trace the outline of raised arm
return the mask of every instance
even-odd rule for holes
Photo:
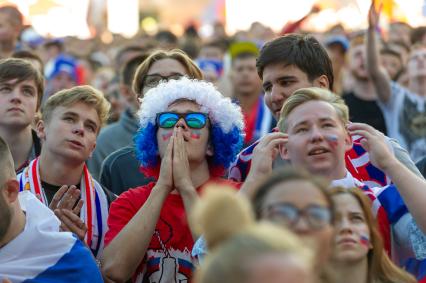
[[[395,157],[390,151],[385,141],[384,135],[369,125],[358,123],[353,123],[348,126],[348,130],[353,134],[362,135],[365,139],[361,141],[363,146],[368,151],[371,162],[386,173],[391,179],[397,188],[406,206],[416,222],[419,228],[426,234],[426,218],[424,217],[426,214],[426,180],[416,175],[400,162]]]
[[[101,260],[102,272],[105,282],[125,282],[130,278],[144,258],[153,235],[164,202],[168,194],[165,189],[155,186],[145,203],[109,244],[104,250]],[[116,222],[120,222],[116,220],[118,212],[127,209],[124,207],[120,207],[117,203],[113,203],[110,212],[110,217]]]
[[[379,56],[379,52],[377,46],[376,29],[378,25],[380,14],[381,6],[377,12],[375,6],[375,1],[373,0],[368,14],[368,20],[369,24],[367,32],[366,44],[367,56],[366,61],[367,71],[374,86],[379,100],[383,103],[387,103],[391,96],[391,81],[388,75],[384,69],[380,67]]]
[[[126,207],[119,204],[120,198],[111,205],[109,224],[113,221],[123,225],[123,228],[109,244],[104,250],[101,260],[102,272],[105,282],[125,282],[131,277],[145,256],[161,212],[164,203],[173,186],[172,167],[172,158],[173,142],[171,141],[168,145],[165,155],[162,159],[159,180],[152,190],[148,198],[143,205],[127,224],[123,222],[127,219],[122,219],[121,214],[126,215]]]

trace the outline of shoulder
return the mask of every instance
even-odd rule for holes
[[[120,127],[120,126],[119,122],[115,122],[110,124],[102,128],[99,134],[98,138],[106,138],[114,134]]]
[[[133,146],[127,146],[122,148],[121,148],[113,152],[105,158],[104,164],[106,164],[103,166],[112,166],[117,163],[121,162],[125,162],[130,159],[134,159],[135,155]]]

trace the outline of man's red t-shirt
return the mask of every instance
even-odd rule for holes
[[[164,203],[153,235],[144,258],[133,276],[133,282],[185,282],[191,278],[196,260],[191,256],[194,240],[190,231],[182,198],[179,194],[169,194]],[[129,190],[120,195],[111,205],[108,220],[108,230],[105,236],[105,247],[109,244],[132,218],[144,204],[148,198],[155,184],[153,181],[148,185]],[[225,185],[229,185],[238,189],[241,185],[241,183],[220,179],[211,179],[199,188],[196,189],[199,194],[207,184],[217,183]]]

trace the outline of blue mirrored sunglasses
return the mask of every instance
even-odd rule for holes
[[[192,112],[183,114],[179,113],[171,112],[163,112],[157,114],[156,121],[158,127],[163,128],[169,129],[174,127],[178,121],[182,118],[184,119],[187,126],[194,129],[200,129],[205,127],[208,118],[207,114],[199,112]]]

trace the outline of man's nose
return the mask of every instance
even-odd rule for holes
[[[313,126],[311,129],[311,140],[314,141],[321,140],[325,137],[324,136],[322,132],[321,129],[317,128],[319,127]]]

